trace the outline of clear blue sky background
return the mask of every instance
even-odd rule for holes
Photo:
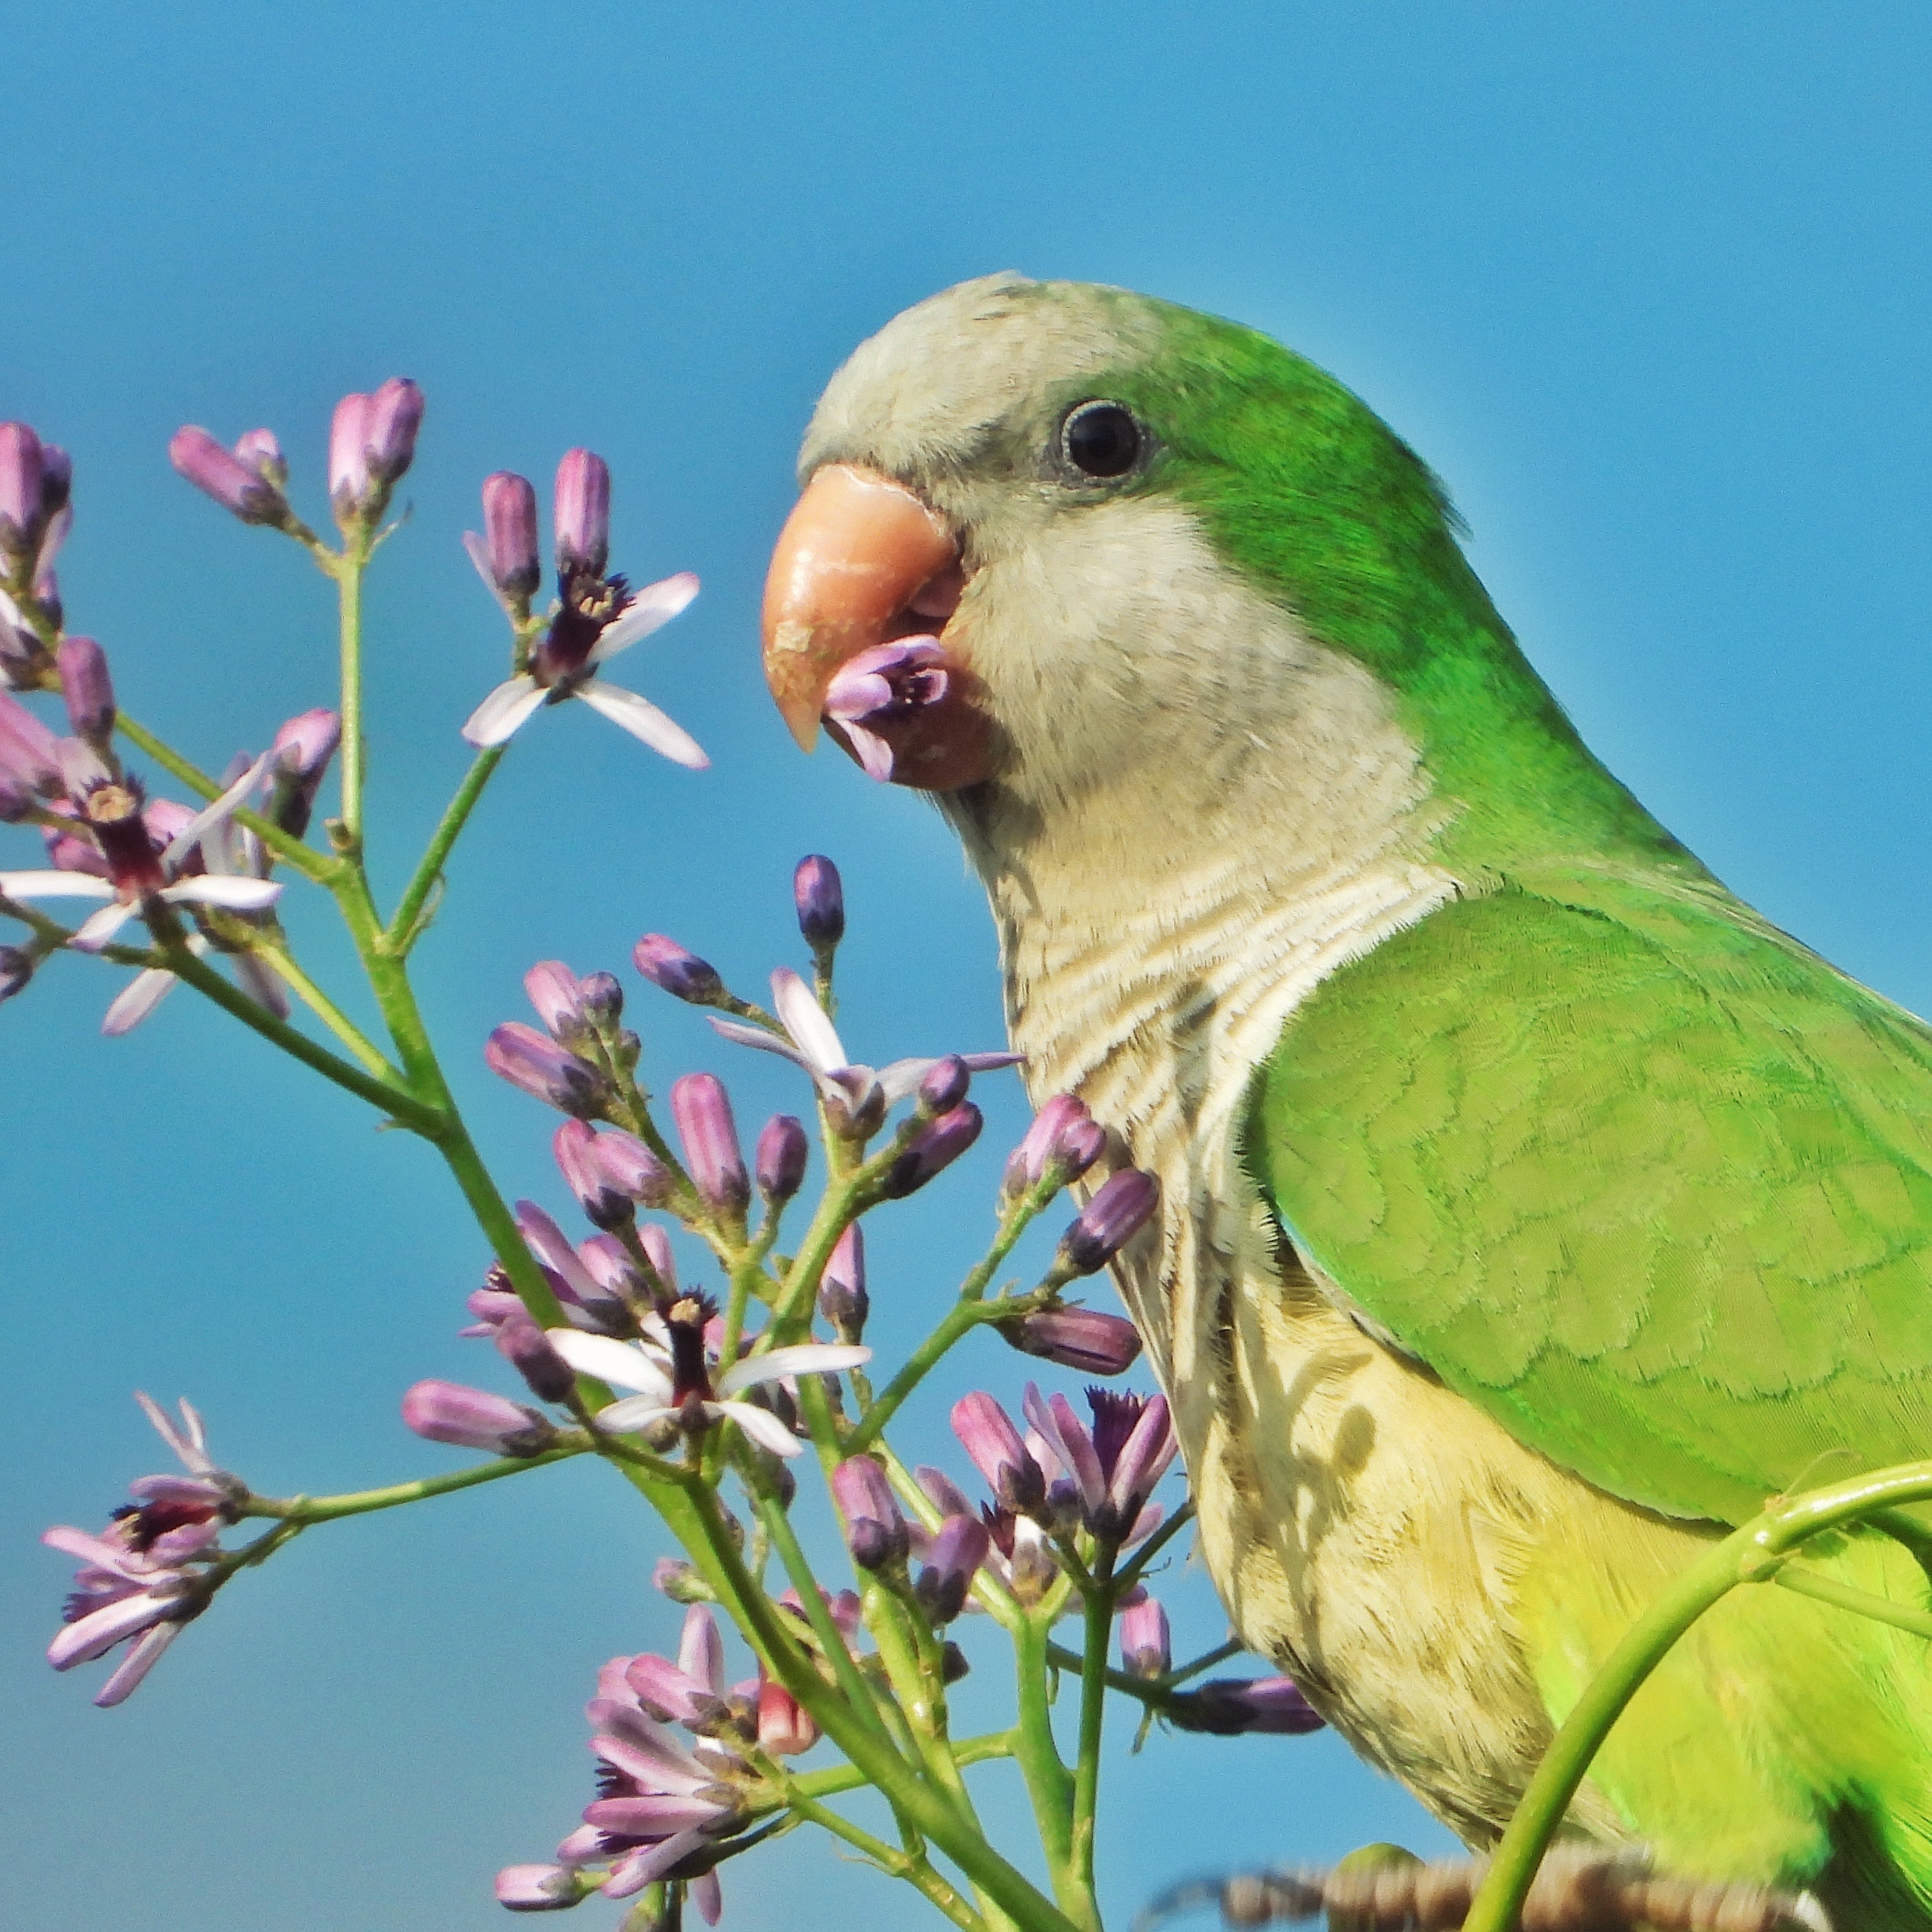
[[[389,892],[464,762],[454,726],[500,670],[501,637],[456,543],[491,468],[547,476],[565,446],[590,442],[616,472],[617,560],[638,576],[697,568],[705,596],[626,667],[714,752],[702,778],[656,762],[579,706],[541,720],[490,795],[422,961],[427,995],[466,1100],[508,1186],[560,1204],[539,1110],[488,1079],[478,1051],[536,957],[616,965],[644,928],[677,932],[748,984],[795,950],[784,886],[801,851],[833,853],[850,883],[848,1036],[866,1056],[996,1043],[994,956],[982,902],[931,812],[829,755],[800,760],[763,700],[753,639],[764,553],[788,505],[794,444],[820,384],[858,338],[937,286],[1000,267],[1126,284],[1258,323],[1340,373],[1444,473],[1473,526],[1475,563],[1586,735],[1677,832],[1775,920],[1908,1005],[1932,1006],[1924,853],[1928,785],[1928,20],[1921,7],[1414,4],[504,5],[66,7],[14,23],[1,132],[9,270],[0,405],[73,450],[80,520],[63,567],[72,624],[106,640],[128,707],[212,766],[331,692],[325,587],[290,546],[232,524],[169,473],[164,446],[178,423],[279,430],[313,513],[328,411],[340,392],[407,372],[430,397],[410,526],[385,556],[372,603],[376,870]],[[646,1586],[654,1542],[614,1484],[578,1467],[307,1539],[192,1629],[130,1706],[105,1714],[41,1665],[66,1568],[33,1541],[46,1522],[95,1522],[158,1455],[128,1391],[194,1397],[224,1458],[267,1492],[348,1489],[455,1462],[401,1430],[396,1399],[416,1376],[492,1372],[453,1333],[482,1250],[430,1160],[184,994],[128,1041],[95,1036],[114,972],[68,961],[0,1015],[0,1267],[8,1296],[0,1649],[10,1924],[146,1932],[463,1932],[502,1922],[488,1887],[499,1862],[544,1855],[588,1795],[580,1702],[602,1658],[664,1642],[675,1619]],[[1104,1861],[1117,1923],[1156,1886],[1202,1866],[1328,1857],[1378,1836],[1441,1850],[1443,1835],[1336,1742],[1156,1740],[1110,1762]],[[970,1168],[879,1229],[879,1339],[902,1346],[970,1252],[1020,1108],[1009,1093]],[[802,1833],[729,1874],[732,1922],[811,1929],[921,1911]],[[652,1067],[728,1071],[750,1122],[796,1090],[640,997]],[[1176,1577],[1186,1633],[1219,1636],[1211,1597]],[[1020,1365],[990,1343],[962,1372],[1016,1390]],[[325,971],[340,966],[316,916],[291,912]],[[996,1713],[992,1652],[966,1706]]]

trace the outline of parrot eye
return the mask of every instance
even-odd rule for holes
[[[1141,458],[1146,440],[1134,416],[1126,406],[1112,401],[1095,400],[1076,406],[1063,421],[1060,438],[1061,456],[1068,468],[1088,478],[1106,480],[1121,477],[1132,470]]]

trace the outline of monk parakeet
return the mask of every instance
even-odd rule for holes
[[[986,884],[1000,935],[1010,1025],[1034,1097],[1072,1090],[1163,1185],[1162,1214],[1118,1264],[1119,1283],[1174,1408],[1208,1566],[1240,1635],[1292,1674],[1336,1727],[1474,1846],[1494,1841],[1550,1735],[1612,1645],[1674,1576],[1776,1492],[1932,1454],[1932,1028],[1843,975],[1733,896],[1595,760],[1526,661],[1464,558],[1442,487],[1397,436],[1334,379],[1250,329],[1120,290],[994,275],[914,307],[853,354],[818,406],[766,592],[766,668],[780,708],[808,746],[824,717],[873,772],[932,791]],[[1780,1589],[1735,1591],[1667,1659],[1618,1723],[1571,1814],[1578,1836],[1647,1846],[1664,1870],[1809,1888],[1840,1929],[1932,1928],[1932,1672],[1925,1640]],[[1924,1608],[1928,1577],[1898,1540],[1862,1531],[1806,1559],[1855,1588]]]

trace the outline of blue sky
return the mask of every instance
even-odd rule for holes
[[[10,278],[0,406],[74,452],[80,520],[63,565],[70,624],[106,644],[127,706],[211,765],[331,692],[326,587],[291,547],[229,523],[167,471],[165,442],[180,422],[280,431],[310,509],[334,398],[406,372],[430,397],[410,524],[385,555],[372,598],[375,868],[390,893],[464,763],[454,727],[500,670],[500,635],[456,543],[492,468],[547,477],[563,448],[590,442],[616,472],[616,560],[636,577],[698,569],[704,598],[626,667],[714,754],[702,778],[654,761],[578,706],[543,719],[490,795],[421,962],[424,993],[464,1100],[508,1187],[559,1204],[539,1110],[488,1079],[478,1050],[535,958],[616,966],[643,929],[675,932],[748,986],[795,951],[784,886],[800,852],[831,852],[849,880],[848,1037],[866,1058],[998,1042],[994,956],[982,902],[931,811],[829,755],[800,760],[764,700],[753,640],[764,555],[789,502],[791,454],[818,386],[858,338],[935,287],[999,267],[1122,283],[1262,326],[1343,376],[1445,476],[1474,531],[1471,554],[1533,658],[1605,759],[1722,877],[1843,967],[1921,1011],[1932,1005],[1924,860],[1928,752],[1928,22],[1916,7],[982,4],[974,8],[324,4],[45,9],[10,34],[4,142]],[[599,1660],[665,1640],[674,1618],[647,1588],[654,1544],[615,1484],[577,1466],[308,1539],[224,1598],[127,1708],[104,1714],[40,1664],[66,1574],[32,1539],[49,1521],[95,1522],[157,1456],[128,1391],[195,1399],[224,1456],[266,1492],[348,1489],[456,1462],[402,1431],[395,1402],[417,1376],[489,1372],[454,1334],[482,1250],[432,1162],[183,995],[128,1041],[96,1036],[112,973],[68,961],[0,1014],[0,1266],[9,1297],[0,1631],[5,1830],[22,1925],[461,1932],[502,1922],[488,1885],[498,1863],[543,1855],[588,1796],[579,1706]],[[1108,1765],[1107,1904],[1120,1924],[1153,1888],[1202,1867],[1328,1858],[1370,1838],[1445,1846],[1414,1806],[1329,1738],[1154,1742]],[[902,1346],[968,1261],[1022,1109],[1009,1090],[974,1161],[878,1232],[878,1340]],[[730,1873],[731,1921],[810,1928],[914,1908],[802,1833]],[[797,1097],[781,1066],[749,1066],[632,984],[652,1067],[728,1073],[746,1121]],[[1210,1593],[1176,1573],[1184,1630],[1219,1636]],[[989,1343],[959,1374],[1014,1392],[1019,1364]],[[322,971],[340,972],[320,917],[291,908]],[[964,1697],[994,1720],[995,1652]],[[908,1446],[945,1450],[936,1403]]]

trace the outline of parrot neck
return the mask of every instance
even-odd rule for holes
[[[1066,784],[1064,740],[1031,762],[1023,738],[1003,778],[944,801],[988,890],[1000,934],[1009,1024],[1035,1103],[1057,1092],[1076,1092],[1126,1142],[1129,1159],[1161,1174],[1171,1219],[1229,1155],[1252,1070],[1266,1058],[1294,1009],[1325,976],[1453,896],[1458,883],[1431,854],[1444,812],[1386,689],[1354,662],[1313,644],[1271,604],[1218,599],[1213,646],[1224,664],[1267,664],[1272,713],[1244,703],[1238,725],[1194,705],[1162,708],[1157,729],[1119,741],[1134,748],[1106,775],[1090,762],[1081,785]],[[1131,1297],[1160,1358],[1168,1319],[1185,1319],[1149,1282]],[[1148,646],[1131,667],[1144,693],[1169,653]]]

